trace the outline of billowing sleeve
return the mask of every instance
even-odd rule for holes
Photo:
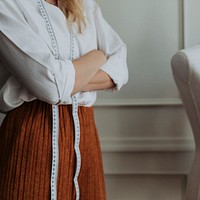
[[[98,5],[94,6],[96,7],[94,13],[95,21],[97,36],[98,48],[104,52],[107,56],[108,59],[106,63],[102,66],[101,70],[105,71],[112,79],[116,85],[116,90],[119,90],[123,85],[127,83],[128,79],[128,71],[126,59],[127,59],[127,49],[125,44],[120,38],[118,35],[106,21],[102,15],[101,9],[100,9]]]
[[[8,71],[31,93],[39,99],[48,103],[53,104],[65,103],[65,102],[69,101],[74,84],[75,76],[75,72],[73,64],[70,60],[60,60],[56,59],[51,51],[48,47],[46,43],[33,31],[27,23],[20,10],[11,3],[7,3],[10,1],[5,1],[1,4],[0,15],[0,53],[1,59],[4,63],[3,64]]]

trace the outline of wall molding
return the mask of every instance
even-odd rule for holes
[[[188,175],[191,167],[194,156],[194,152],[139,152],[132,153],[103,153],[104,174],[109,175],[164,175]]]
[[[161,138],[145,138],[132,138],[129,137],[125,138],[100,138],[101,147],[103,152],[178,152],[183,151],[190,152],[195,150],[195,146],[193,138],[188,137],[188,138],[175,137]]]
[[[104,168],[104,174],[107,175],[117,176],[128,175],[128,176],[133,175],[182,175],[187,176],[191,166],[193,160],[194,154],[194,142],[192,138],[122,138],[101,138],[101,145],[103,158]]]
[[[165,98],[160,98],[154,99],[148,98],[144,99],[146,98],[142,99],[103,99],[97,100],[96,104],[95,102],[95,107],[111,107],[120,106],[124,107],[128,106],[135,107],[145,107],[170,106],[182,106],[182,102],[180,98],[169,99]]]
[[[188,14],[187,13],[187,7],[186,9],[187,5],[187,1],[186,3],[187,0],[182,0],[183,2],[183,9],[182,7],[183,11],[183,17],[182,15],[183,21],[183,31],[182,29],[183,33],[183,48],[186,48],[187,46],[187,40],[186,42],[187,34],[187,28],[186,19]]]

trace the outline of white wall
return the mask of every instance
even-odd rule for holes
[[[200,37],[199,35],[200,31],[199,18],[200,16],[199,11],[200,5],[200,1],[196,0],[185,0],[185,36],[185,47],[189,47],[193,45],[200,44]]]
[[[171,75],[170,62],[171,57],[177,50],[183,46],[182,19],[182,2],[179,0],[152,0],[154,1],[146,0],[115,0],[113,5],[113,0],[100,0],[104,15],[114,28],[128,45],[128,62],[130,73],[129,85],[120,93],[116,95],[103,95],[104,98],[115,99],[117,98],[134,101],[138,99],[140,100],[153,99],[172,99],[177,98],[177,91],[173,79]]]
[[[130,200],[134,199],[141,200],[185,200],[185,187],[187,179],[187,175],[193,158],[194,145],[192,132],[185,113],[182,107],[182,104],[172,76],[170,61],[173,54],[178,50],[199,43],[200,39],[200,26],[199,22],[200,16],[200,4],[199,0],[120,0],[99,0],[105,17],[128,45],[128,61],[130,76],[129,84],[119,93],[114,94],[104,93],[100,93],[96,108],[96,116],[97,126],[99,131],[103,153],[108,199]]]

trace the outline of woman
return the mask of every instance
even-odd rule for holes
[[[102,16],[99,6],[92,0],[46,0],[1,0],[0,7],[0,111],[7,114],[0,128],[0,199],[19,200],[23,199],[36,200],[58,199],[62,200],[81,199],[101,200],[106,199],[101,154],[98,137],[95,125],[92,105],[96,102],[96,90],[118,90],[127,82],[128,76],[126,61],[126,47],[119,37],[107,23]]]

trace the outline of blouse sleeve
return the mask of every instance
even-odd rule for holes
[[[116,90],[119,90],[123,85],[127,83],[128,79],[128,70],[126,60],[127,54],[127,50],[126,46],[123,42],[118,35],[106,21],[103,16],[101,10],[97,4],[94,13],[97,36],[98,48],[104,52],[107,55],[108,59],[106,63],[102,66],[101,70],[105,71],[112,79],[116,85]]]
[[[73,64],[70,60],[60,60],[56,59],[51,51],[43,40],[34,33],[30,27],[26,22],[23,16],[17,8],[6,0],[0,10],[0,54],[4,63],[5,68],[24,86],[34,95],[39,99],[48,103],[53,104],[64,103],[69,101],[74,84],[75,78],[75,72]]]

